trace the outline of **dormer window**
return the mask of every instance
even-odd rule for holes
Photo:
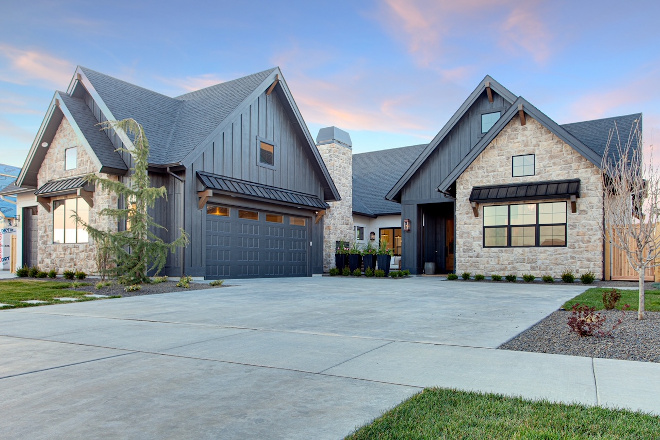
[[[65,170],[72,170],[76,168],[77,168],[77,149],[78,148],[74,147],[73,148],[69,148],[65,149]]]
[[[493,125],[499,120],[501,114],[498,110],[498,112],[487,113],[481,115],[481,132],[484,133],[488,132]]]

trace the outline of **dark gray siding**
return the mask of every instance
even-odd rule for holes
[[[267,96],[264,91],[259,97],[212,139],[208,141],[201,155],[186,169],[184,223],[190,238],[190,243],[185,252],[186,274],[194,276],[205,276],[205,267],[206,209],[198,209],[198,200],[197,193],[200,189],[196,180],[196,171],[203,171],[267,185],[303,192],[324,198],[322,183],[314,169],[308,146],[299,127],[283,105],[277,92]],[[258,137],[275,143],[276,169],[271,169],[257,165]],[[321,273],[322,233],[322,221],[317,224],[312,219],[312,246],[311,257],[313,273]],[[243,206],[252,206],[253,202],[245,200]],[[312,215],[312,212],[301,213],[301,215]],[[272,210],[277,211],[276,205],[272,205]]]
[[[444,202],[444,196],[436,191],[437,186],[468,153],[483,136],[481,132],[481,114],[499,111],[503,114],[511,105],[495,92],[493,96],[493,104],[488,101],[485,91],[456,124],[440,143],[435,150],[402,189],[401,196],[401,203],[412,202],[425,203]]]

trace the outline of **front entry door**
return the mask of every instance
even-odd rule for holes
[[[449,273],[454,271],[454,238],[455,234],[454,227],[454,219],[452,218],[450,219],[445,219],[445,272]]]

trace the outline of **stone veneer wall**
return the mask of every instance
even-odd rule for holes
[[[336,241],[343,241],[354,242],[352,207],[352,148],[338,143],[330,143],[328,144],[321,144],[317,146],[320,153],[340,195],[341,200],[337,202],[329,202],[330,207],[326,211],[324,218],[323,261],[323,269],[325,273],[335,266],[334,258]]]
[[[98,171],[98,167],[86,150],[80,143],[79,139],[67,119],[63,118],[41,166],[38,173],[38,185],[40,186],[51,180],[87,175]],[[53,244],[53,212],[47,212],[43,206],[38,205],[38,265],[43,270],[57,269],[60,274],[65,270],[82,270],[89,274],[98,273],[95,261],[96,248],[91,238],[89,243],[69,244]],[[106,207],[117,207],[118,197],[114,194],[103,191],[97,187],[93,197],[94,205],[90,210],[89,219],[90,224],[97,228],[108,230],[112,228],[116,229],[116,223],[109,218],[98,216],[97,212]],[[72,170],[65,171],[65,148],[77,147],[77,167]],[[117,177],[101,173],[96,173],[103,177]],[[71,195],[61,197],[62,199],[76,197]]]
[[[571,147],[558,138],[538,122],[527,115],[525,127],[521,125],[517,115],[500,133],[457,180],[456,200],[456,273],[468,272],[489,275],[494,273],[502,275],[530,273],[539,276],[548,274],[558,278],[566,270],[582,273],[592,271],[598,280],[603,278],[603,241],[601,233],[603,195],[599,169]],[[479,218],[474,217],[469,199],[472,186],[518,183],[535,181],[573,179],[581,179],[580,197],[577,201],[577,213],[572,213],[567,202],[567,247],[503,248],[483,248],[483,205],[479,205]],[[534,176],[512,177],[512,155],[536,154],[536,172]],[[553,200],[538,200],[544,202]]]

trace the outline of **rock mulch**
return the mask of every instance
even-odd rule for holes
[[[637,320],[637,311],[627,311],[623,317],[623,322],[612,332],[611,336],[600,337],[594,336],[582,337],[571,331],[567,322],[573,312],[560,310],[553,313],[532,327],[511,340],[501,345],[499,349],[603,358],[628,360],[660,363],[660,312],[645,312],[646,319],[641,321]],[[621,311],[604,311],[598,311],[607,318],[602,330],[609,330],[622,316]]]
[[[91,285],[70,289],[82,292],[92,292],[92,294],[98,294],[108,296],[113,296],[130,297],[155,294],[160,294],[174,292],[200,290],[218,288],[205,283],[191,283],[189,288],[176,287],[177,281],[168,281],[156,284],[142,284],[140,290],[136,291],[127,292],[123,289],[127,286],[115,284],[97,289],[96,290],[95,285],[99,280],[91,279],[82,281]]]

